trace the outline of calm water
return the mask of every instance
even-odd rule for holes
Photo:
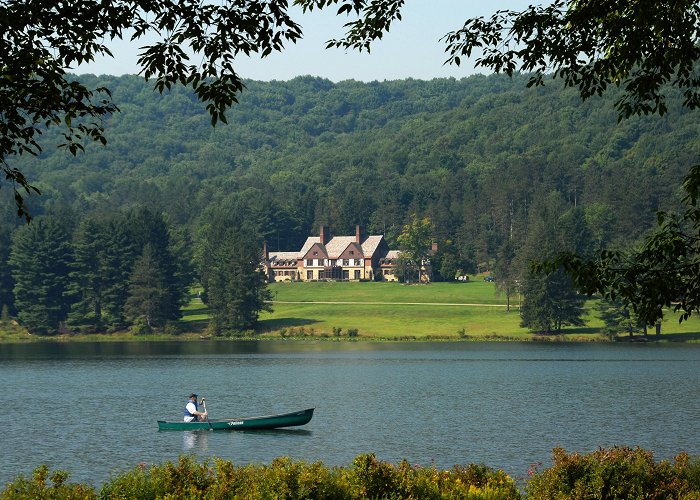
[[[670,458],[681,450],[700,456],[700,345],[642,345],[502,343],[302,343],[281,341],[258,343],[163,343],[0,345],[0,374],[5,402],[3,451],[0,455],[0,486],[21,472],[28,474],[40,463],[70,471],[72,479],[99,484],[115,473],[140,464],[176,460],[181,453],[193,453],[200,457],[218,456],[239,463],[268,463],[276,456],[348,466],[359,453],[374,452],[381,459],[394,462],[406,457],[411,463],[448,468],[455,464],[484,463],[522,477],[533,463],[548,465],[552,447],[561,446],[568,450],[589,451],[601,446],[639,445],[655,452],[657,458]],[[158,432],[156,419],[180,419],[187,395],[193,391],[206,396],[211,418],[259,415],[315,407],[316,413],[310,424],[298,430],[254,432]]]

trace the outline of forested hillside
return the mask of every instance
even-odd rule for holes
[[[456,273],[501,268],[501,276],[511,276],[510,267],[565,249],[586,253],[633,244],[656,223],[655,211],[679,207],[681,180],[700,153],[700,123],[695,115],[671,103],[667,115],[627,119],[618,123],[613,94],[582,103],[576,90],[562,90],[556,85],[527,90],[527,77],[475,76],[464,79],[409,80],[365,83],[352,81],[337,83],[305,76],[286,82],[246,82],[247,89],[227,116],[228,123],[211,127],[208,113],[185,88],[160,96],[138,77],[85,77],[87,86],[108,85],[121,111],[106,122],[107,146],[91,144],[75,158],[63,149],[46,146],[41,157],[12,159],[43,193],[28,199],[34,217],[45,214],[67,220],[72,241],[84,219],[103,221],[144,207],[165,218],[179,271],[169,274],[197,279],[195,250],[207,224],[223,212],[246,221],[247,231],[273,250],[294,250],[323,223],[330,226],[335,234],[353,234],[356,223],[366,226],[369,233],[385,234],[392,245],[412,214],[430,218],[440,251],[433,259],[438,278],[452,279]],[[3,260],[0,302],[8,304],[7,290],[14,287],[6,261],[10,256],[10,234],[23,223],[16,218],[10,190],[1,188],[0,256]],[[133,255],[144,257],[145,242],[133,247]],[[59,142],[50,130],[43,140]]]

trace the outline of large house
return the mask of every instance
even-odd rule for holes
[[[396,281],[395,266],[400,251],[389,249],[383,235],[366,235],[362,226],[356,226],[355,236],[331,236],[328,226],[321,226],[319,236],[308,237],[300,250],[295,252],[269,252],[265,244],[262,264],[269,282],[290,281],[350,280]]]

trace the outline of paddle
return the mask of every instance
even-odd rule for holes
[[[207,414],[206,420],[209,425],[210,430],[213,430],[213,427],[209,419],[208,412],[206,406],[205,399],[206,398],[202,397],[201,402],[204,409],[204,410]]]

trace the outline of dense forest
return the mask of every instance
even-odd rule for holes
[[[655,225],[657,211],[680,208],[682,178],[700,154],[700,123],[695,115],[672,101],[665,116],[636,117],[619,122],[613,104],[615,93],[582,102],[576,90],[563,90],[555,84],[528,90],[526,75],[381,82],[332,81],[305,76],[286,82],[246,82],[247,89],[227,115],[228,123],[212,127],[206,110],[187,89],[178,88],[162,96],[139,77],[81,76],[89,87],[109,86],[120,111],[105,123],[108,145],[89,144],[75,157],[59,147],[60,134],[52,129],[44,132],[42,156],[11,159],[43,193],[27,199],[34,220],[28,229],[16,215],[11,189],[0,189],[0,303],[4,316],[15,315],[27,324],[27,310],[38,307],[31,293],[22,293],[29,265],[21,252],[33,252],[35,261],[49,262],[40,253],[40,242],[57,254],[54,283],[66,281],[50,307],[53,321],[39,328],[48,333],[57,325],[98,331],[133,324],[163,324],[175,317],[190,282],[202,282],[212,271],[207,265],[214,229],[235,226],[234,234],[221,242],[251,239],[274,250],[294,250],[323,223],[337,234],[353,234],[356,223],[365,226],[370,234],[384,234],[392,246],[412,216],[428,217],[439,251],[432,259],[436,278],[448,280],[463,272],[494,271],[505,293],[526,281],[527,261],[568,250],[590,255],[607,248],[625,248],[633,245]],[[161,283],[159,291],[169,305],[146,312],[134,297],[153,282]],[[121,271],[121,282],[113,277],[102,285],[84,283],[89,265],[99,261],[102,268]],[[82,299],[103,285],[121,298],[106,304],[109,314]],[[141,281],[151,268],[143,263],[156,260],[160,275]],[[251,327],[254,316],[239,326]],[[254,255],[254,247],[240,250]]]

